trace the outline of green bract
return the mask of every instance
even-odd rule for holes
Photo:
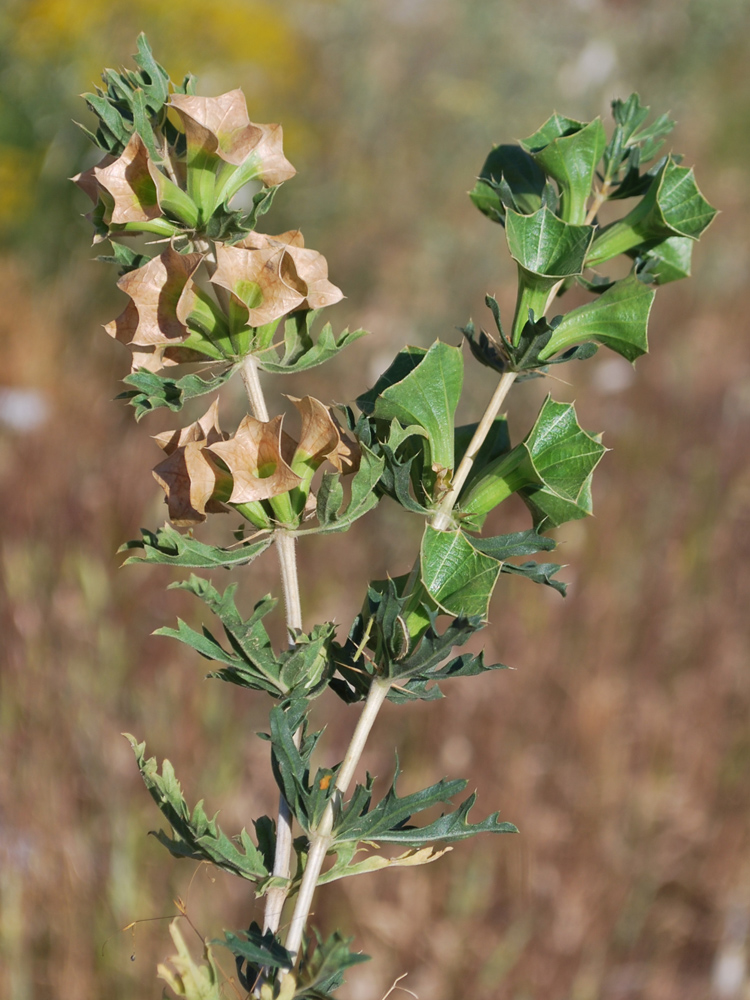
[[[608,142],[602,121],[581,122],[555,114],[521,144],[494,146],[470,196],[482,213],[503,226],[518,275],[515,315],[506,336],[497,299],[487,296],[495,332],[464,326],[472,357],[500,375],[486,410],[455,426],[464,386],[464,354],[447,340],[403,348],[354,408],[329,406],[311,396],[285,398],[285,414],[269,418],[261,378],[301,372],[332,359],[364,334],[316,326],[320,312],[341,299],[322,255],[308,248],[297,229],[271,236],[254,232],[278,185],[295,173],[283,154],[281,127],[252,123],[239,90],[215,97],[196,96],[191,77],[174,87],[141,36],[136,72],[106,70],[103,89],[85,99],[99,121],[91,137],[108,155],[75,180],[91,198],[96,239],[109,239],[127,304],[106,331],[132,352],[124,393],[139,419],[158,408],[177,413],[193,399],[213,395],[205,412],[191,423],[154,435],[163,457],[153,472],[165,495],[171,523],[124,545],[125,561],[213,571],[247,568],[273,548],[280,567],[288,642],[276,650],[267,625],[279,602],[268,594],[243,611],[236,582],[222,589],[198,575],[171,585],[197,597],[221,625],[221,633],[180,621],[155,633],[178,641],[211,663],[209,676],[234,686],[237,698],[268,696],[271,767],[280,795],[276,823],[266,815],[230,837],[199,802],[190,810],[168,759],[161,766],[130,736],[140,774],[170,829],[156,836],[174,857],[209,863],[252,884],[265,902],[264,920],[205,943],[204,962],[194,962],[176,926],[171,931],[177,953],[158,973],[175,995],[195,1000],[226,998],[213,944],[230,950],[243,992],[267,1000],[330,1000],[347,970],[365,959],[338,930],[325,939],[306,930],[316,886],[384,869],[429,864],[469,836],[515,832],[497,813],[470,823],[475,793],[454,804],[468,782],[447,777],[402,796],[396,791],[400,767],[378,795],[371,775],[355,785],[354,773],[381,705],[442,698],[444,682],[500,670],[480,653],[455,652],[489,623],[492,595],[501,577],[518,576],[566,594],[560,564],[528,558],[555,550],[554,527],[592,513],[592,473],[606,450],[599,437],[580,427],[573,405],[546,398],[529,433],[513,438],[502,410],[510,388],[520,379],[545,377],[550,365],[586,360],[604,345],[633,363],[648,350],[647,325],[657,286],[689,274],[691,248],[715,215],[689,171],[671,155],[649,166],[673,124],[664,116],[651,123],[637,95],[613,104],[614,131]],[[304,627],[295,552],[305,535],[344,532],[386,498],[420,518],[422,537],[410,571],[364,583],[362,605],[347,629],[327,621]],[[328,690],[362,709],[343,760],[326,760],[324,732],[310,732],[310,702]],[[483,535],[487,515],[515,492],[525,502],[531,523],[523,531]],[[219,397],[239,373],[250,408],[230,433],[219,424]],[[596,218],[601,204],[637,198],[625,217],[601,229]],[[618,254],[626,255],[630,272],[615,281],[593,269]],[[121,240],[130,233],[157,233],[169,242],[135,251]],[[209,518],[235,532],[217,545],[195,534]],[[248,214],[231,208],[232,198],[249,182],[256,184]],[[565,312],[561,297],[576,283],[588,300]],[[442,811],[418,825],[413,818],[437,806]],[[384,856],[379,848],[398,844],[403,852]],[[326,562],[319,556],[315,572],[325,576]]]

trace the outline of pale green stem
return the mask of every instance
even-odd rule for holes
[[[295,961],[301,946],[303,933],[309,916],[315,891],[325,858],[333,843],[331,836],[337,811],[349,786],[375,720],[389,692],[393,682],[389,679],[376,677],[372,683],[362,712],[336,779],[335,794],[327,806],[317,828],[311,832],[308,857],[285,945]],[[452,523],[450,515],[461,489],[469,475],[477,454],[493,423],[516,376],[513,371],[503,374],[457,471],[450,489],[433,515],[432,525],[440,530],[446,530]],[[418,560],[412,571],[409,582],[416,581],[418,570]]]
[[[286,621],[290,645],[294,646],[296,633],[302,630],[301,602],[297,571],[296,550],[296,539],[292,533],[279,529],[273,534],[279,563],[285,605]],[[279,797],[273,875],[289,880],[291,873],[291,857],[293,844],[292,829],[292,815],[283,793]],[[258,367],[253,356],[249,353],[243,361],[240,371],[247,393],[251,408],[256,419],[267,422],[269,416],[260,380]],[[277,931],[289,889],[283,886],[267,892],[264,919],[264,930]],[[301,729],[294,734],[295,745],[299,746],[301,739]]]
[[[301,604],[297,573],[296,542],[294,535],[280,528],[273,534],[280,567],[289,643],[292,648],[295,644],[295,634],[302,629]],[[276,830],[276,842],[274,858],[273,876],[289,880],[291,873],[290,867],[293,843],[291,812],[284,796],[280,794]],[[264,931],[276,932],[279,926],[282,912],[289,891],[287,887],[271,888],[266,895],[264,922]],[[301,741],[301,728],[293,736],[295,745],[298,749]]]
[[[295,960],[300,948],[303,934],[310,911],[314,894],[325,857],[332,844],[331,833],[333,829],[336,813],[353,777],[376,717],[391,688],[391,681],[384,678],[375,678],[372,683],[362,712],[336,779],[335,794],[327,805],[317,829],[311,833],[309,854],[285,945]]]
[[[297,572],[296,549],[296,539],[294,534],[284,529],[279,529],[274,532],[274,537],[281,573],[282,586],[285,606],[286,620],[290,645],[295,645],[295,633],[302,630],[302,616]]]
[[[516,377],[517,372],[506,372],[502,376],[487,408],[478,425],[465,454],[452,480],[451,486],[432,515],[431,523],[433,528],[440,531],[449,530],[453,524],[451,512],[470,473],[477,455],[499,413],[506,396]]]

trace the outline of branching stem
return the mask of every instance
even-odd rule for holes
[[[319,875],[326,855],[331,846],[331,837],[336,813],[353,777],[374,722],[391,687],[389,679],[375,678],[372,683],[363,709],[336,779],[334,795],[324,812],[318,827],[311,835],[308,859],[290,926],[285,946],[295,958],[299,951],[305,926],[308,918]]]
[[[295,959],[299,952],[305,927],[309,916],[315,891],[325,857],[332,844],[331,834],[334,826],[336,813],[349,786],[375,720],[393,684],[388,678],[375,678],[372,683],[362,712],[336,779],[335,788],[336,793],[329,803],[316,830],[311,833],[308,857],[285,946]],[[432,525],[442,531],[451,524],[450,513],[470,472],[477,454],[489,431],[517,374],[508,372],[503,374],[472,439],[451,486],[433,517]],[[410,578],[416,580],[417,562]]]
[[[516,372],[506,372],[502,376],[486,410],[480,421],[463,458],[454,476],[450,487],[432,516],[431,524],[436,529],[442,531],[448,530],[452,526],[451,512],[470,473],[477,455],[489,432],[495,419],[499,413],[506,396],[516,377]]]

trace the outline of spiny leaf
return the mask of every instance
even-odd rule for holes
[[[375,490],[383,471],[384,459],[376,455],[365,445],[361,443],[361,457],[359,469],[350,480],[350,494],[348,502],[344,503],[344,493],[340,474],[325,473],[317,494],[317,504],[316,511],[320,526],[309,529],[305,533],[326,534],[348,530],[351,524],[377,505],[379,498]]]
[[[540,208],[546,179],[544,173],[536,164],[531,156],[517,145],[505,144],[494,147],[487,158],[474,188],[470,193],[470,198],[479,210],[493,221],[504,224],[507,208],[526,215],[532,214]]]
[[[532,275],[557,279],[566,276],[580,274],[593,236],[593,231],[590,226],[569,224],[558,218],[545,206],[532,215],[521,215],[515,212],[509,212],[506,221],[507,242],[512,256],[525,271]]]
[[[181,410],[187,400],[216,391],[230,379],[236,370],[236,366],[230,366],[217,374],[206,378],[202,377],[197,374],[189,374],[177,379],[162,376],[145,369],[141,369],[125,377],[122,382],[135,387],[118,395],[115,399],[126,399],[135,409],[136,420],[140,420],[144,415],[165,406],[174,412]]]
[[[391,786],[385,797],[370,810],[371,784],[366,788],[367,794],[358,805],[361,811],[358,816],[350,806],[345,808],[334,831],[336,843],[359,840],[422,845],[438,841],[448,842],[467,838],[481,832],[517,832],[515,827],[507,823],[497,824],[497,812],[480,824],[473,825],[466,822],[466,817],[476,798],[475,793],[456,810],[423,828],[417,828],[406,825],[413,815],[442,803],[449,803],[453,797],[464,789],[467,783],[464,779],[443,780],[412,794],[399,797],[396,790],[399,773],[398,765]]]
[[[561,217],[564,221],[580,225],[585,222],[587,201],[591,193],[597,166],[606,146],[606,136],[600,118],[586,124],[554,115],[536,133],[521,142],[522,147],[546,173],[558,183],[561,193]]]
[[[312,325],[320,310],[308,310],[301,312],[293,313],[285,322],[283,345],[273,345],[257,352],[256,357],[258,364],[263,370],[276,374],[290,374],[305,371],[328,361],[357,340],[367,335],[368,331],[361,329],[351,331],[347,329],[336,336],[330,324],[325,324],[317,334],[312,334]]]
[[[461,510],[469,513],[486,514],[514,492],[518,492],[531,511],[535,530],[544,530],[591,513],[591,480],[594,469],[606,450],[598,438],[587,433],[578,425],[573,405],[557,403],[548,397],[532,429],[524,442],[513,449],[509,454],[486,468],[485,474],[460,501]]]
[[[274,539],[270,534],[256,542],[245,543],[231,548],[222,548],[206,544],[195,539],[190,532],[182,534],[168,524],[156,532],[141,528],[143,538],[125,543],[118,551],[122,552],[141,549],[144,557],[134,555],[125,560],[124,564],[147,562],[194,568],[209,568],[222,567],[228,569],[237,566],[249,564],[269,547]]]
[[[649,107],[641,105],[639,95],[633,92],[627,100],[616,99],[612,103],[612,114],[615,124],[612,136],[603,154],[604,178],[619,187],[609,198],[626,197],[642,192],[638,190],[639,166],[650,162],[661,147],[665,138],[675,126],[675,122],[666,114],[660,116],[649,126],[644,127],[650,111]]]
[[[594,267],[614,257],[671,237],[681,237],[697,240],[718,213],[704,198],[697,186],[692,169],[679,166],[670,156],[653,179],[644,197],[625,217],[603,228],[597,233],[586,259],[587,266]]]
[[[244,620],[237,610],[234,599],[237,585],[230,585],[221,595],[208,580],[191,575],[189,580],[171,584],[172,588],[188,590],[205,602],[222,623],[232,651],[226,651],[205,627],[200,634],[179,620],[177,630],[161,628],[155,634],[173,637],[197,650],[203,656],[225,665],[209,675],[242,687],[263,691],[284,700],[315,696],[323,690],[333,666],[328,652],[336,628],[332,623],[317,624],[309,634],[300,633],[295,636],[295,645],[276,655],[262,621],[276,605],[276,601],[268,597],[257,603],[250,618]]]
[[[337,930],[324,941],[318,933],[314,930],[315,938],[310,944],[306,940],[303,948],[298,977],[297,989],[294,995],[295,1000],[326,1000],[330,995],[330,991],[336,989],[342,984],[344,971],[348,968],[369,960],[369,956],[362,953],[353,953],[348,948],[354,938],[345,938]]]
[[[601,343],[632,362],[648,351],[647,332],[648,320],[656,291],[642,282],[635,273],[626,278],[617,281],[596,299],[564,315],[551,331],[550,339],[538,354],[541,361],[548,360],[554,355],[575,345],[591,340]]]
[[[270,715],[270,740],[272,748],[272,765],[274,777],[296,820],[305,832],[309,833],[311,828],[320,817],[328,801],[335,794],[335,786],[330,776],[335,772],[328,771],[328,782],[311,782],[309,768],[311,755],[322,733],[318,732],[308,735],[306,731],[306,702],[292,703],[286,710],[278,705],[272,709]],[[301,725],[304,730],[299,748],[295,742],[294,735]]]
[[[454,469],[453,440],[454,415],[460,395],[463,377],[463,364],[460,350],[437,340],[426,352],[411,348],[401,351],[391,366],[372,389],[358,398],[357,404],[362,411],[378,420],[398,420],[403,426],[418,425],[426,431],[429,444],[429,453],[426,463],[428,469],[448,471]]]
[[[494,813],[486,819],[476,824],[468,822],[468,815],[476,800],[476,793],[472,793],[455,811],[444,816],[425,827],[417,828],[406,827],[386,834],[380,834],[378,839],[383,842],[409,844],[416,845],[435,842],[445,842],[450,843],[466,839],[481,833],[518,833],[517,829],[511,822],[498,822],[499,812]]]
[[[456,615],[486,617],[490,598],[500,572],[500,567],[497,560],[484,555],[475,548],[460,528],[453,531],[439,531],[429,525],[425,528],[420,555],[421,577],[422,584],[433,599],[444,611]]]
[[[202,802],[198,803],[191,814],[169,760],[163,760],[161,776],[155,758],[145,759],[145,743],[138,743],[132,736],[125,734],[134,751],[138,767],[147,789],[172,828],[172,838],[160,830],[155,836],[176,857],[187,857],[195,860],[208,861],[233,874],[255,882],[268,876],[263,856],[244,829],[238,838],[228,839],[213,818],[209,820],[204,811]]]
[[[234,933],[225,931],[225,937],[211,942],[226,948],[235,956],[241,984],[246,989],[252,991],[262,968],[273,969],[291,969],[294,963],[293,957],[281,943],[272,931],[263,932],[259,925],[253,922],[247,930],[239,932],[244,936],[240,937]],[[244,971],[242,965],[246,965]]]
[[[657,285],[663,285],[690,276],[691,270],[691,261],[694,241],[685,237],[670,237],[640,252],[636,257],[636,269],[641,277],[651,280]]]

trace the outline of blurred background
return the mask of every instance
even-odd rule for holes
[[[466,197],[491,145],[531,134],[553,110],[588,120],[631,91],[679,120],[670,144],[696,167],[702,191],[722,212],[695,252],[694,278],[659,291],[651,325],[652,354],[632,368],[605,350],[551,386],[556,399],[577,401],[580,421],[611,447],[595,477],[595,518],[560,530],[569,598],[503,576],[494,597],[487,655],[516,669],[448,687],[446,701],[384,710],[365,764],[386,779],[398,744],[407,792],[443,776],[469,776],[483,816],[498,808],[522,833],[464,843],[433,867],[367,876],[326,886],[317,898],[315,921],[327,933],[340,925],[375,960],[350,972],[344,1000],[381,1000],[397,977],[422,1000],[697,1000],[750,997],[745,955],[750,917],[750,575],[750,347],[746,324],[749,233],[750,4],[745,0],[290,0],[282,4],[252,0],[4,0],[0,14],[0,456],[2,666],[0,698],[0,995],[7,1000],[145,1000],[161,996],[154,965],[173,951],[166,927],[179,896],[202,935],[247,926],[254,907],[249,887],[168,856],[147,831],[161,824],[121,733],[128,730],[173,761],[190,804],[202,797],[230,833],[276,805],[265,745],[253,735],[266,725],[266,703],[204,678],[205,661],[149,633],[180,615],[197,624],[198,603],[165,587],[174,576],[158,567],[118,569],[117,546],[164,521],[163,499],[149,472],[160,454],[149,437],[170,423],[156,414],[137,428],[126,405],[112,402],[129,360],[100,329],[125,306],[112,269],[92,261],[87,199],[65,179],[99,159],[71,119],[89,120],[79,93],[92,89],[103,66],[128,65],[141,29],[175,80],[194,71],[204,95],[244,87],[252,120],[281,122],[298,177],[284,187],[263,227],[272,233],[299,226],[349,298],[329,314],[335,326],[366,326],[373,334],[304,380],[268,381],[276,410],[280,391],[348,401],[372,381],[402,343],[458,342],[457,325],[486,321],[485,291],[511,310],[515,281],[501,229],[479,215]],[[347,627],[370,579],[410,567],[420,527],[387,504],[348,535],[310,542],[302,548],[305,623],[333,617]],[[508,407],[516,440],[524,435],[548,386],[533,381],[514,390]],[[357,714],[331,698],[318,713],[338,712],[323,745],[329,763],[341,754]],[[270,555],[240,585],[244,610],[278,583]],[[463,416],[475,420],[494,380],[473,366]],[[527,526],[523,511],[512,506],[494,526],[499,531]]]

